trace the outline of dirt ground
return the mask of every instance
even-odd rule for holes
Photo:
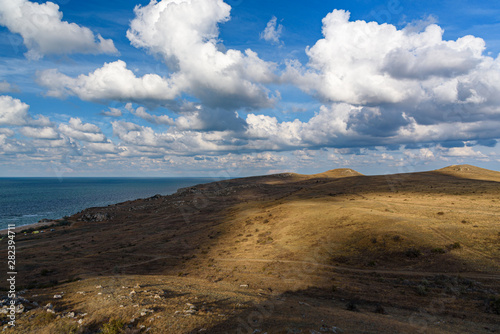
[[[284,174],[229,180],[182,189],[170,196],[156,196],[99,208],[90,208],[58,222],[40,234],[29,229],[16,235],[18,310],[15,329],[8,326],[5,311],[0,316],[6,333],[402,333],[500,333],[500,173],[461,164],[430,172],[376,176],[364,176],[350,169],[338,169],[315,175]],[[3,311],[9,301],[4,290],[2,300]],[[5,259],[7,241],[0,241]],[[7,279],[2,271],[0,278],[4,283]]]

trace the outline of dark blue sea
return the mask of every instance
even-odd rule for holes
[[[35,223],[42,219],[57,219],[74,214],[88,207],[103,206],[134,199],[151,197],[157,194],[166,195],[175,193],[177,189],[203,183],[218,181],[214,178],[62,178],[0,178],[0,229],[5,229],[9,223],[19,226]]]

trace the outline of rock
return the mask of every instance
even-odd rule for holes
[[[94,288],[99,289],[103,288],[102,287],[102,285],[98,285]]]
[[[78,220],[82,221],[93,222],[99,222],[109,220],[113,219],[112,218],[109,213],[105,212],[98,212],[94,213],[87,213],[81,216]]]
[[[61,299],[62,297],[62,295],[58,294],[56,294],[56,296],[55,294],[53,298],[56,299]]]
[[[49,303],[45,305],[44,308],[45,309],[51,309],[52,310],[53,309],[53,305],[50,303]]]
[[[241,284],[240,287],[244,288],[248,288],[250,286],[247,284]]]

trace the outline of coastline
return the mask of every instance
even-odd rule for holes
[[[53,220],[51,221],[43,222],[39,222],[31,224],[25,225],[16,226],[14,230],[17,234],[20,231],[27,229],[33,228],[35,229],[39,229],[42,227],[49,226],[55,224],[57,224],[58,221],[57,220]],[[0,235],[3,236],[7,234],[8,230],[9,229],[3,229],[1,230],[0,231]]]

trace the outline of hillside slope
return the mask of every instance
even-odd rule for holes
[[[428,333],[485,332],[498,329],[500,256],[500,173],[471,166],[452,166],[431,172],[374,176],[365,176],[350,169],[339,169],[313,175],[287,173],[222,181],[181,189],[176,194],[136,200],[101,208],[91,208],[74,215],[47,233],[19,235],[17,241],[20,272],[18,285],[29,288],[28,294],[41,305],[52,302],[60,314],[77,309],[88,315],[79,319],[51,320],[42,326],[20,320],[19,330],[42,333],[41,328],[49,323],[47,333],[56,332],[68,324],[83,333],[95,331],[111,318],[118,317],[127,322],[136,317],[129,327],[138,331],[143,327],[159,333],[184,333],[197,332],[204,328],[210,333],[252,332],[257,329],[274,333],[321,331],[322,319],[336,319],[329,322],[349,332],[410,332],[422,329],[422,320]],[[183,306],[187,301],[196,307],[192,317],[185,317]],[[446,302],[446,311],[433,309],[435,301]],[[138,317],[135,305],[152,311]],[[258,313],[258,322],[239,320],[249,318],[253,311]],[[50,297],[64,290],[65,294],[59,301]],[[37,319],[45,312],[35,308],[32,314]],[[106,287],[105,291],[95,290],[97,284]],[[168,327],[173,320],[177,327]],[[457,321],[466,316],[467,322]]]

